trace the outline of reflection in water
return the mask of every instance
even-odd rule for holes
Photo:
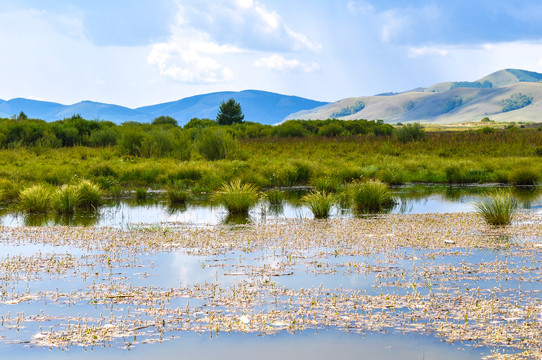
[[[234,214],[228,213],[224,220],[223,221],[224,224],[235,225],[243,225],[251,223],[251,220],[249,215],[243,214]]]

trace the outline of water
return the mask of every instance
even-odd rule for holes
[[[248,222],[259,223],[269,220],[299,218],[305,218],[309,219],[313,217],[310,209],[299,202],[301,194],[297,191],[288,195],[288,200],[284,201],[282,205],[274,208],[263,202],[251,210],[248,218],[240,217],[231,217],[222,206],[213,206],[207,201],[198,201],[190,203],[183,207],[170,207],[165,199],[157,197],[141,202],[130,199],[111,201],[99,209],[98,213],[92,214],[84,214],[69,218],[48,215],[43,217],[5,211],[0,217],[0,224],[4,226],[47,226],[56,225],[99,226],[128,228],[134,225],[188,224],[197,226],[227,223],[244,223]],[[474,211],[473,205],[479,196],[495,188],[486,186],[449,187],[443,186],[416,185],[394,188],[397,204],[388,212],[397,214],[453,213]],[[521,208],[542,212],[542,192],[536,188],[512,188],[513,192],[519,200]],[[345,217],[349,218],[357,216],[352,210],[334,207],[331,213],[331,217]]]

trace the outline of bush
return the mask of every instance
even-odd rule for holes
[[[509,174],[508,179],[509,182],[514,185],[525,185],[532,186],[537,185],[539,179],[539,175],[534,171],[528,168],[519,168],[521,169],[516,169]]]
[[[229,213],[238,214],[248,214],[248,210],[258,202],[260,197],[257,187],[251,184],[242,184],[240,180],[234,180],[224,184],[212,196],[213,201],[225,206]]]
[[[20,192],[19,197],[19,205],[22,210],[28,213],[35,213],[33,214],[46,213],[50,208],[51,192],[50,188],[44,185],[39,184],[25,189]]]
[[[323,192],[314,192],[306,195],[300,200],[309,207],[315,218],[320,219],[329,217],[330,210],[335,202],[335,197],[331,194],[321,191]]]
[[[80,208],[89,209],[93,208],[95,209],[101,205],[103,201],[103,196],[101,188],[96,184],[91,181],[87,180],[83,180],[75,186],[75,190],[77,194],[77,207]]]
[[[379,181],[369,181],[367,182],[355,185],[351,189],[351,196],[356,210],[362,212],[380,211],[386,208],[393,206],[395,202],[391,192],[387,185]]]
[[[530,96],[519,93],[515,94],[513,94],[510,98],[502,100],[501,107],[502,105],[502,112],[507,112],[515,110],[520,109],[529,105],[532,103],[533,98]]]
[[[407,124],[403,126],[396,130],[396,135],[399,140],[404,143],[415,141],[420,141],[425,139],[425,131],[422,125],[418,123],[412,124]]]
[[[485,220],[489,225],[506,225],[510,224],[517,210],[518,206],[517,200],[508,192],[504,191],[499,191],[480,199],[475,204],[476,210]]]
[[[70,215],[74,214],[79,202],[79,194],[76,187],[72,185],[64,185],[55,191],[52,197],[52,205],[54,210],[59,214],[66,215]]]
[[[232,136],[222,129],[214,128],[204,128],[201,132],[196,145],[198,151],[205,159],[213,161],[223,159],[234,153],[237,148],[237,141]]]

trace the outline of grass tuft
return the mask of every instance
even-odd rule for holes
[[[260,195],[257,186],[250,184],[242,184],[240,180],[233,180],[222,185],[212,196],[212,200],[224,206],[230,214],[248,214],[249,209],[255,205],[259,201]]]
[[[74,214],[79,202],[79,193],[76,187],[72,185],[63,185],[54,192],[52,196],[52,206],[55,211],[59,214],[66,215],[72,215]]]
[[[283,192],[279,190],[270,190],[265,193],[265,197],[268,201],[270,205],[275,206],[280,206],[282,203],[284,199],[284,192]]]
[[[476,210],[485,220],[488,224],[497,226],[510,224],[518,208],[518,201],[507,191],[503,191],[501,190],[480,199],[475,204]]]
[[[323,192],[313,192],[304,196],[301,200],[305,204],[309,207],[315,218],[319,219],[328,218],[331,208],[335,202],[335,196],[329,193]]]
[[[511,184],[516,185],[525,185],[532,186],[537,185],[540,178],[536,172],[531,169],[527,168],[520,168],[515,170],[514,170],[509,174],[508,179]]]
[[[351,196],[356,210],[362,212],[372,212],[379,211],[391,207],[395,202],[389,187],[385,184],[377,180],[373,181],[369,181],[351,186]]]
[[[101,205],[103,201],[103,196],[101,188],[93,182],[89,180],[83,180],[75,186],[75,188],[77,195],[77,207],[80,208],[89,209],[93,208],[95,209]]]
[[[12,181],[7,179],[0,179],[0,202],[12,202],[19,198],[20,190],[18,186]]]
[[[20,192],[19,197],[19,206],[24,212],[36,214],[42,214],[47,212],[50,208],[51,191],[49,187],[41,184],[26,188]]]

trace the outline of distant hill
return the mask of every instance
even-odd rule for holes
[[[150,122],[158,116],[165,115],[173,117],[182,125],[186,124],[193,117],[215,119],[219,106],[222,101],[233,98],[241,104],[246,120],[266,124],[273,124],[281,121],[288,115],[297,111],[310,109],[327,104],[325,103],[299,97],[283,95],[264,91],[247,90],[239,92],[219,92],[195,96],[171,102],[131,109],[126,107],[89,101],[84,101],[71,105],[65,105],[57,103],[18,98],[7,101],[0,99],[0,117],[6,118],[18,114],[22,111],[30,118],[42,119],[48,121],[53,121],[71,117],[73,115],[78,114],[87,119],[98,119],[111,121],[118,123],[129,121]]]
[[[542,74],[529,71],[514,69],[506,69],[494,73],[475,81],[463,81],[439,83],[427,88],[418,88],[404,93],[350,98],[345,99],[310,110],[297,112],[290,115],[285,119],[319,119],[336,118],[345,120],[356,119],[381,119],[388,123],[403,122],[414,122],[449,123],[473,121],[478,121],[485,117],[498,121],[525,121],[542,122]]]

